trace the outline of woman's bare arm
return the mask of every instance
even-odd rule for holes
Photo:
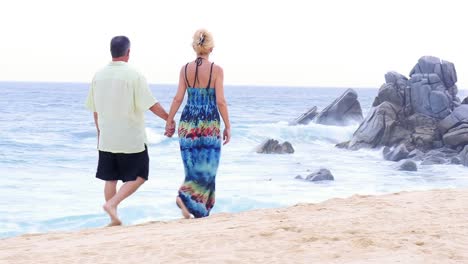
[[[179,81],[177,93],[176,94],[171,105],[166,125],[166,129],[170,127],[175,124],[174,119],[174,118],[182,103],[184,99],[185,93],[187,88],[186,85],[184,78],[184,67],[182,67],[180,71]]]
[[[228,109],[227,103],[224,94],[224,75],[223,70],[220,66],[216,66],[215,93],[216,91],[216,101],[219,111],[224,122],[225,128],[223,135],[224,144],[227,144],[230,140],[231,135],[230,131],[231,125],[229,120]]]

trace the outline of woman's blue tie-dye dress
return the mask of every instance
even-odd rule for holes
[[[182,200],[191,214],[197,218],[208,216],[215,202],[215,181],[220,158],[221,145],[220,128],[220,118],[216,102],[215,88],[209,88],[209,83],[207,88],[201,88],[187,87],[187,93],[188,97],[186,105],[183,110],[178,129],[181,154],[185,170],[185,179],[183,184],[179,190],[179,196]],[[211,80],[211,71],[210,73],[210,82]]]

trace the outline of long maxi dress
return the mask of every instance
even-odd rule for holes
[[[198,88],[194,86],[197,80],[198,65],[201,65],[201,60],[197,59],[197,66],[194,84],[190,86],[187,80],[187,64],[185,67],[185,77],[187,84],[187,92],[188,98],[180,119],[178,130],[180,149],[185,171],[185,180],[179,190],[179,196],[182,200],[191,214],[196,218],[204,217],[208,216],[215,203],[215,185],[216,175],[219,163],[221,150],[220,123],[220,117],[216,102],[215,88],[210,88],[213,63],[211,65],[209,82],[206,88]]]

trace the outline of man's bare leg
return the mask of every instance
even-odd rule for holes
[[[134,181],[131,181],[124,183],[116,194],[109,200],[103,205],[103,209],[108,213],[111,219],[111,226],[116,225],[121,225],[121,222],[117,214],[117,206],[126,198],[135,192],[145,181],[143,178],[139,177]]]
[[[105,198],[106,203],[108,201],[115,195],[117,191],[116,189],[117,185],[117,181],[106,181],[105,184],[104,192]]]
[[[105,200],[106,202],[110,200],[117,192],[117,181],[106,181],[105,184],[104,192]],[[107,225],[108,227],[113,226],[121,225],[121,222],[119,221],[110,221],[112,222]]]

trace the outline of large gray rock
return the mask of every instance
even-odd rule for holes
[[[468,124],[466,123],[462,123],[462,124],[451,129],[445,134],[444,133],[443,140],[444,144],[455,148],[458,146],[463,145],[467,145],[468,143]]]
[[[450,164],[453,164],[457,165],[461,164],[461,160],[460,157],[452,157],[450,161]]]
[[[461,162],[464,166],[468,166],[468,145],[466,145],[462,151],[461,151],[459,155],[461,160]]]
[[[424,157],[425,153],[418,149],[415,149],[408,154],[408,158],[415,160],[420,160]]]
[[[410,133],[411,140],[409,141],[417,148],[425,151],[441,146],[434,146],[435,143],[440,141],[442,138],[441,134],[438,128],[438,120],[429,116],[418,113],[415,113],[402,121],[408,129]]]
[[[421,113],[433,117],[441,119],[449,115],[453,108],[459,105],[459,100],[457,96],[458,90],[455,84],[457,81],[457,76],[454,64],[450,62],[441,60],[439,58],[430,56],[425,56],[419,59],[419,60],[410,73],[410,80],[409,82],[411,94],[411,105],[415,113]]]
[[[291,144],[291,143],[287,142],[287,141],[281,144],[276,140],[272,139],[268,139],[259,146],[258,146],[256,151],[257,153],[266,154],[290,154],[294,153],[294,149]]]
[[[384,102],[372,109],[370,113],[355,132],[350,142],[349,147],[351,149],[357,149],[365,147],[369,147],[372,148],[382,146],[392,146],[401,143],[410,137],[410,132],[403,127],[399,126],[398,117],[401,107],[396,106],[389,102]]]
[[[437,74],[439,78],[443,81],[445,87],[452,87],[457,81],[457,75],[454,64],[450,62],[442,60],[436,57],[430,56],[422,56],[418,61],[418,62],[411,71],[410,74],[411,78],[415,74],[429,74],[433,73]]]
[[[343,149],[347,149],[349,146],[350,141],[344,141],[346,142],[342,142],[335,145],[335,147]]]
[[[449,161],[441,157],[433,156],[428,156],[430,157],[426,157],[421,163],[421,165],[430,165],[445,164],[449,162]]]
[[[402,107],[404,103],[404,97],[395,86],[393,83],[385,83],[379,90],[378,95],[375,99],[373,105],[373,106],[377,106],[384,102],[389,102],[395,105]]]
[[[439,130],[443,133],[445,134],[445,132],[456,126],[460,125],[462,123],[468,123],[468,105],[463,104],[456,108],[454,110],[451,114],[439,122]]]
[[[411,105],[414,112],[423,114],[440,119],[445,117],[450,114],[452,107],[452,98],[447,95],[446,88],[441,81],[438,75],[434,74],[413,74],[410,80],[411,101]]]
[[[406,100],[405,95],[406,89],[408,86],[408,79],[404,76],[396,72],[388,72],[385,76],[386,83],[382,85],[377,96],[374,101],[373,106],[377,106],[384,102],[389,102],[400,107],[404,107],[405,101]]]
[[[429,157],[434,156],[432,157],[450,158],[458,155],[458,153],[456,150],[444,147],[443,148],[435,149],[431,150],[426,153],[425,152],[425,157]]]
[[[463,104],[468,104],[468,97],[467,97],[460,103]]]
[[[317,115],[316,119],[316,123],[320,124],[329,125],[345,126],[350,124],[357,123],[361,122],[363,118],[362,111],[360,104],[358,100],[358,96],[356,92],[352,89],[348,89],[338,98]]]
[[[457,75],[453,63],[441,60],[436,57],[427,56],[421,58],[411,71],[409,79],[397,72],[388,72],[385,76],[386,83],[382,85],[374,101],[372,109],[353,135],[349,145],[349,149],[358,149],[364,147],[376,147],[385,146],[394,147],[400,144],[405,144],[409,152],[416,149],[426,152],[435,148],[441,148],[445,145],[465,144],[465,131],[461,130],[448,135],[443,140],[443,136],[447,131],[468,119],[468,104],[466,111],[457,96],[458,90],[456,85]]]
[[[383,153],[384,159],[392,161],[399,161],[407,158],[409,154],[409,152],[404,144],[401,144],[396,147],[392,149],[388,148],[389,147],[384,148]]]
[[[313,107],[298,117],[294,120],[289,123],[291,125],[295,125],[302,124],[304,125],[310,123],[315,117],[318,113],[317,107],[315,106],[313,106]]]
[[[330,170],[326,169],[320,169],[320,170],[307,176],[305,180],[310,181],[317,181],[334,180],[334,176],[331,174]]]
[[[405,171],[417,171],[417,166],[415,162],[411,160],[402,160],[398,165],[398,170]]]

